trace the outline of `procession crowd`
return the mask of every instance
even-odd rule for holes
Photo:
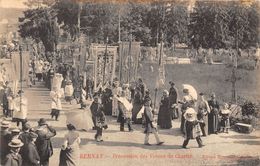
[[[86,113],[83,119],[78,119],[78,123],[84,124],[79,127],[74,123],[66,122],[68,131],[64,138],[64,142],[61,148],[60,155],[60,165],[79,165],[79,152],[80,138],[78,130],[82,129],[87,130],[92,129],[97,131],[94,138],[97,142],[104,141],[102,137],[104,129],[109,129],[106,116],[111,116],[116,118],[119,125],[119,130],[124,132],[126,124],[129,132],[134,131],[132,123],[142,125],[145,134],[144,145],[151,146],[149,142],[149,137],[151,133],[155,136],[157,145],[161,145],[165,142],[161,141],[158,133],[159,129],[171,129],[173,120],[181,118],[181,124],[180,129],[183,133],[185,137],[182,147],[186,149],[190,139],[196,139],[199,147],[204,147],[201,137],[205,137],[209,134],[217,134],[220,132],[224,132],[228,133],[230,127],[229,120],[229,116],[230,112],[228,104],[220,105],[214,93],[211,94],[211,99],[207,101],[201,92],[198,97],[189,87],[183,88],[182,93],[184,98],[180,99],[178,90],[173,82],[169,82],[170,86],[169,91],[164,89],[160,102],[159,110],[155,110],[155,101],[152,100],[150,91],[140,77],[136,82],[129,84],[121,84],[117,77],[112,82],[108,82],[104,85],[99,84],[94,92],[94,81],[90,77],[86,78],[81,75],[76,79],[76,71],[73,67],[61,64],[54,68],[48,63],[41,60],[37,61],[31,61],[29,73],[29,84],[32,88],[36,81],[45,82],[46,87],[50,89],[51,106],[50,117],[59,120],[60,111],[62,111],[62,99],[71,104],[75,101],[80,105],[80,109]],[[56,135],[55,127],[49,126],[47,121],[43,118],[40,118],[36,127],[32,127],[27,119],[28,111],[28,101],[23,91],[13,92],[8,83],[2,79],[1,84],[1,88],[4,92],[2,99],[3,111],[4,118],[1,122],[1,164],[7,166],[12,166],[49,165],[49,158],[53,155],[53,150],[51,138]],[[10,121],[8,121],[8,117],[18,126],[10,131]],[[92,102],[88,108],[87,100]]]

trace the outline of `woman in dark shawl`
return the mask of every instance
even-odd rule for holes
[[[172,126],[171,119],[172,121],[172,114],[169,108],[169,94],[167,90],[164,90],[163,92],[163,96],[162,96],[159,110],[158,117],[158,126],[159,124],[160,128],[165,129],[170,129]]]

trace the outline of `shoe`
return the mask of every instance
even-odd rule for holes
[[[146,143],[143,145],[151,146],[151,144],[147,143]]]
[[[203,145],[199,145],[199,148],[201,148],[205,146],[206,145],[201,144]]]
[[[182,146],[183,149],[188,149],[186,146]]]
[[[124,132],[124,129],[120,129],[121,132]]]
[[[160,142],[158,143],[157,144],[157,145],[161,145],[165,142]]]
[[[129,131],[129,132],[133,132],[135,130],[132,129],[130,130]]]

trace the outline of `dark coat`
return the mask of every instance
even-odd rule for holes
[[[176,88],[175,87],[171,87],[169,91],[169,100],[170,108],[172,104],[176,104],[178,100],[178,93]]]
[[[39,163],[40,159],[37,149],[35,144],[34,146],[34,144],[30,142],[31,143],[29,143],[26,145],[24,145],[24,150],[25,148],[24,153],[26,154],[22,155],[23,157],[23,166],[37,166],[41,165]]]
[[[26,157],[28,155],[26,151],[25,150],[25,149],[29,143],[30,141],[30,137],[29,132],[24,132],[19,135],[19,139],[24,143],[24,146],[22,146],[19,152],[21,154],[22,158]]]
[[[162,97],[158,115],[158,124],[161,128],[168,129],[172,127],[172,122],[171,124],[172,118],[172,112],[169,107],[169,98],[167,97]]]
[[[9,152],[10,148],[9,148],[8,144],[11,140],[12,137],[10,132],[8,131],[1,131],[1,135],[0,142],[1,140],[0,147],[0,155],[1,159],[4,159]]]
[[[3,166],[22,166],[22,158],[20,154],[19,153],[17,154],[11,152],[11,153],[8,154],[5,159],[4,164]]]
[[[145,125],[145,129],[144,133],[152,133],[152,129],[156,127],[153,125],[153,123],[154,119],[153,121],[153,115],[151,107],[147,106],[146,105],[144,111],[145,123],[146,121]]]
[[[55,129],[54,129],[49,126],[47,126],[47,131],[43,130],[37,130],[36,132],[38,135],[37,139],[35,143],[41,160],[42,161],[48,160],[53,154],[53,149],[52,144],[50,138],[54,137],[56,134],[56,133]]]
[[[113,95],[112,94],[112,90],[108,88],[106,88],[104,92],[102,94],[102,102],[104,106],[104,111],[105,115],[112,115],[112,99],[111,99]]]

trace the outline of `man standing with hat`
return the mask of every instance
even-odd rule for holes
[[[200,97],[198,101],[197,108],[197,116],[200,126],[201,129],[204,137],[205,136],[208,134],[208,114],[210,113],[210,109],[208,103],[204,98],[204,94],[203,93],[199,93]]]
[[[23,146],[23,142],[22,144],[21,140],[17,139],[13,139],[8,145],[10,148],[11,149],[8,155],[6,156],[3,166],[21,166],[22,164],[22,158],[20,154],[19,153],[20,148]]]
[[[171,87],[170,86],[169,93],[169,107],[173,114],[172,113],[172,118],[174,119],[178,119],[179,115],[178,109],[177,106],[178,98],[179,94],[178,96],[178,91],[176,87],[175,88],[175,84],[171,81],[169,83]]]
[[[19,90],[18,95],[19,96],[15,98],[14,102],[15,104],[13,116],[14,121],[16,122],[18,127],[19,127],[20,122],[21,122],[23,126],[27,121],[28,104],[28,102],[27,98],[23,95],[25,93],[21,90]]]
[[[40,166],[40,158],[36,147],[35,142],[38,136],[36,133],[32,132],[30,132],[29,135],[29,143],[26,145],[24,145],[24,151],[22,155],[23,160],[23,164],[21,165],[26,166]]]
[[[36,133],[38,136],[35,143],[36,146],[40,157],[40,165],[43,166],[48,166],[49,164],[49,159],[53,154],[53,149],[52,144],[50,139],[56,135],[56,130],[49,126],[44,118],[41,118],[38,122],[38,126],[39,126],[37,130],[36,129]]]
[[[6,156],[8,153],[9,149],[8,144],[11,139],[11,134],[9,130],[9,125],[11,124],[7,121],[2,121],[1,124],[1,137],[0,142],[1,140],[0,144],[1,142],[0,146],[0,150],[1,164],[3,164],[3,160]]]
[[[25,148],[26,148],[30,141],[30,133],[31,127],[29,123],[27,121],[27,124],[26,122],[24,126],[23,124],[22,132],[19,136],[19,138],[24,144],[23,148],[22,146],[20,152],[20,153],[22,157],[23,158],[28,155],[26,151],[25,153]]]

